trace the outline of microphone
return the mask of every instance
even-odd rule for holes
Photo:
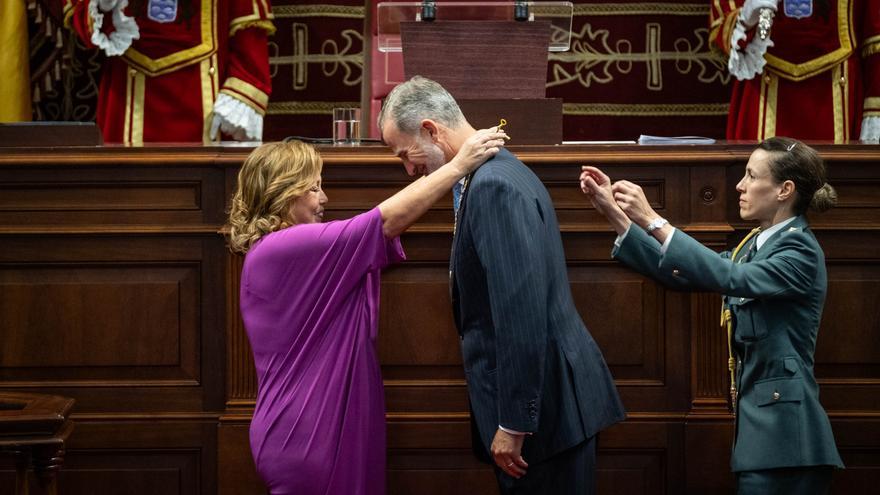
[[[431,22],[435,20],[436,16],[436,6],[434,1],[428,1],[426,0],[422,2],[421,13],[421,20],[425,22]]]

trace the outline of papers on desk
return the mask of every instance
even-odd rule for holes
[[[600,140],[598,141],[563,141],[562,144],[565,145],[599,145],[622,144],[636,144],[636,142],[631,140]]]
[[[671,145],[694,144],[711,144],[715,143],[715,139],[697,136],[685,136],[669,137],[645,135],[639,135],[638,144],[647,145]]]

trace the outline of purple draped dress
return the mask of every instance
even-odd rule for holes
[[[250,432],[251,451],[258,471],[272,494],[383,495],[385,491],[386,446],[383,387],[375,346],[378,324],[380,269],[405,258],[398,238],[388,240],[383,235],[381,214],[377,208],[349,220],[299,225],[266,235],[254,245],[246,255],[241,277],[240,308],[254,356],[258,382],[258,395]]]

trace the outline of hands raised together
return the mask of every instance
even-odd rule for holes
[[[619,235],[624,233],[632,222],[644,228],[653,220],[659,216],[651,207],[641,187],[629,181],[621,180],[613,183],[607,175],[595,166],[583,166],[580,178],[581,189],[588,198],[595,209],[608,219]]]

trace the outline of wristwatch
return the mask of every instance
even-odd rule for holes
[[[661,217],[657,217],[650,222],[645,228],[645,229],[649,234],[656,230],[661,228],[669,222],[667,220]]]

